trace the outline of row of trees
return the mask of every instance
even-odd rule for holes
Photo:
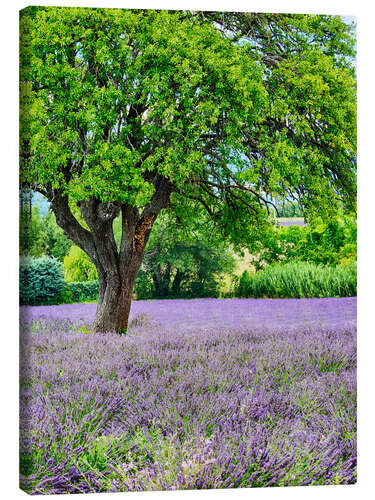
[[[144,260],[148,238],[164,210],[191,232],[199,225],[208,234],[218,232],[237,248],[242,244],[251,245],[267,229],[273,196],[297,200],[307,214],[319,212],[323,217],[336,212],[339,206],[354,211],[356,195],[356,83],[352,61],[355,43],[351,28],[336,17],[330,16],[39,7],[30,7],[21,12],[21,184],[43,193],[50,202],[58,224],[76,245],[88,255],[96,267],[99,281],[99,297],[95,325],[97,332],[126,330],[135,280]],[[121,242],[117,245],[114,234],[114,222],[120,214],[121,218]]]

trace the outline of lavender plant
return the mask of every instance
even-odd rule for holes
[[[20,438],[21,488],[35,494],[249,487],[332,484],[353,484],[356,479],[356,298],[335,299],[267,300],[242,299],[224,300],[212,299],[134,302],[127,335],[93,333],[91,326],[95,316],[95,304],[21,308],[21,373]]]

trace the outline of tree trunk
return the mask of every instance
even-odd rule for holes
[[[136,262],[126,270],[125,275],[121,281],[121,276],[113,276],[98,285],[103,291],[99,298],[94,325],[94,330],[100,332],[117,332],[124,333],[127,329],[132,297],[134,282],[139,268]]]
[[[181,290],[180,288],[182,280],[184,276],[182,272],[181,272],[178,268],[174,278],[172,286],[172,294],[175,296],[177,296],[181,294]]]
[[[101,251],[101,263],[105,262],[103,266],[105,272],[98,272],[99,284],[99,297],[94,326],[94,330],[98,332],[116,332],[125,333],[127,329],[133,291],[134,287],[134,283],[142,262],[145,248],[150,232],[156,216],[148,217],[140,217],[131,229],[124,209],[123,214],[123,224],[128,224],[128,230],[126,234],[127,244],[112,262],[109,260],[106,262]]]
[[[166,267],[163,271],[161,267],[162,266],[158,266],[152,276],[153,282],[154,282],[155,290],[156,297],[162,298],[168,296],[170,292],[170,281],[171,267],[168,263]]]
[[[108,285],[106,294],[102,302],[97,306],[96,317],[94,324],[94,330],[98,332],[126,332],[131,305],[132,289],[130,290],[125,287]]]

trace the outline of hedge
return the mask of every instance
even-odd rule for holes
[[[357,292],[357,276],[356,263],[353,262],[345,266],[332,266],[320,265],[304,262],[296,262],[292,263],[271,265],[262,271],[255,273],[250,273],[246,271],[242,274],[235,291],[236,296],[259,298],[263,297],[276,298],[302,298],[325,297],[335,297],[356,296]]]

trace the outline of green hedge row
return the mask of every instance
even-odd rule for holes
[[[293,263],[271,265],[262,271],[255,273],[244,272],[241,276],[235,289],[234,295],[238,297],[245,297],[296,298],[356,296],[357,292],[357,271],[355,262],[344,266],[330,266],[320,265],[304,262],[291,262]],[[64,283],[62,264],[54,258],[44,256],[40,258],[23,258],[20,262],[20,305],[34,305],[68,303],[76,303],[94,301],[98,300],[98,281]]]
[[[351,263],[346,266],[335,266],[337,267],[313,264],[305,262],[296,262],[292,263],[271,265],[262,271],[250,274],[247,270],[242,274],[235,290],[235,295],[239,297],[248,297],[259,298],[263,297],[276,298],[302,298],[325,297],[338,297],[353,296],[357,295],[357,271],[355,263]]]

